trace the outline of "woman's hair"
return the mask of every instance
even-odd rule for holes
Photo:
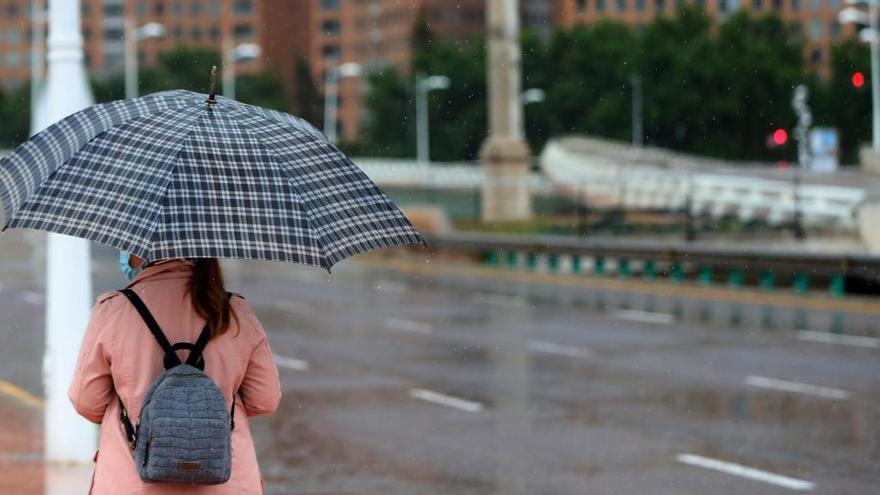
[[[189,284],[189,289],[195,310],[201,317],[205,318],[211,339],[223,334],[229,329],[232,312],[231,304],[225,288],[221,266],[216,258],[199,258],[192,260],[194,266]]]

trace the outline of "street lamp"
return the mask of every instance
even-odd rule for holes
[[[324,134],[328,141],[335,144],[337,140],[338,115],[339,97],[339,85],[341,80],[348,77],[358,77],[363,73],[363,68],[360,64],[354,63],[344,63],[326,71],[324,90],[325,95],[324,102]]]
[[[137,43],[149,39],[158,39],[164,36],[166,31],[164,25],[154,22],[148,23],[136,29],[134,19],[128,16],[125,20],[125,94],[126,98],[134,98],[138,96],[138,66]]]
[[[425,165],[430,162],[429,123],[428,93],[433,90],[438,90],[447,89],[450,85],[450,81],[449,77],[442,75],[433,75],[427,77],[421,73],[417,75],[416,84],[416,102],[417,124],[417,160],[419,164]]]
[[[872,128],[872,148],[876,151],[880,151],[880,33],[880,27],[878,23],[878,4],[880,0],[847,0],[848,7],[839,12],[838,19],[841,24],[854,24],[868,26],[860,30],[859,39],[870,44],[872,110],[873,117]],[[867,12],[859,8],[867,5]]]
[[[223,58],[223,96],[232,99],[236,99],[236,84],[235,65],[239,62],[247,61],[256,59],[260,57],[262,50],[260,46],[254,43],[245,43],[232,47],[230,41],[226,40],[224,41]]]

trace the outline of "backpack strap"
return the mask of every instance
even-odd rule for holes
[[[129,288],[120,290],[130,301],[137,310],[153,335],[165,353],[165,369],[182,364],[180,360],[177,356],[172,346],[149,310],[139,296]]]

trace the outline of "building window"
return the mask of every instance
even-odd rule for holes
[[[773,9],[778,11],[782,10],[783,4],[783,0],[772,0],[772,5]]]
[[[802,29],[802,24],[798,21],[793,21],[790,25],[790,30],[792,34],[796,37],[800,37],[802,35],[803,27]]]
[[[220,15],[221,11],[220,4],[219,0],[213,0],[211,4],[210,5],[210,14],[216,17]]]
[[[254,6],[252,0],[238,0],[234,3],[233,10],[236,14],[245,14],[243,15],[252,14]]]
[[[837,21],[835,20],[830,22],[830,33],[832,38],[836,39],[840,37],[841,31],[841,24]]]
[[[161,3],[156,3],[154,6],[154,15],[157,17],[161,17],[163,16],[165,12],[164,8],[164,4],[160,2]]]
[[[705,8],[705,0],[694,0],[694,4],[697,9],[702,10]]]
[[[84,41],[88,41],[92,40],[93,34],[92,29],[89,27],[84,27],[82,31],[82,33]]]
[[[337,45],[325,45],[322,49],[322,54],[325,59],[330,60],[334,60],[340,58],[340,47]]]
[[[340,6],[340,0],[321,0],[321,6],[323,10],[339,10]]]
[[[12,28],[14,29],[10,29],[7,33],[7,42],[10,44],[15,44],[19,43],[20,39],[20,32],[16,29]]]
[[[676,0],[676,5],[677,9],[682,9],[686,4],[685,0]]]
[[[103,10],[104,16],[109,17],[122,17],[124,9],[122,5],[104,5]]]
[[[196,42],[200,42],[202,38],[202,30],[200,27],[196,26],[191,29],[191,38]]]
[[[599,12],[604,12],[605,10],[605,0],[596,0],[596,10]]]
[[[811,9],[814,11],[820,11],[822,8],[822,0],[811,0]]]
[[[761,10],[763,7],[763,0],[752,0],[752,5],[753,9],[757,10]]]
[[[203,4],[198,1],[194,1],[191,5],[191,14],[194,16],[200,15],[202,11],[202,5]]]
[[[18,13],[18,7],[16,4],[12,3],[7,6],[7,16],[11,18],[17,17]]]
[[[104,39],[108,41],[119,41],[123,40],[124,36],[123,30],[118,28],[109,28],[104,30]]]
[[[810,35],[812,39],[817,40],[821,39],[824,33],[823,24],[818,20],[812,20],[810,26]]]
[[[578,14],[582,15],[586,11],[587,5],[587,4],[586,0],[577,0],[577,10]]]
[[[144,2],[140,2],[137,6],[137,16],[140,17],[144,17],[146,14],[146,5]]]
[[[327,20],[322,23],[322,31],[324,35],[333,36],[340,34],[340,25],[339,21],[333,20]]]
[[[212,25],[209,29],[209,36],[211,40],[215,41],[219,40],[220,36],[220,30],[218,26],[216,25]]]
[[[664,12],[665,10],[665,0],[656,0],[656,4],[655,7],[657,12]]]
[[[175,17],[179,17],[182,16],[183,12],[183,7],[182,3],[178,0],[179,1],[174,2],[172,7],[173,13]]]
[[[642,13],[645,9],[645,0],[635,0],[636,10]]]
[[[815,63],[818,63],[822,61],[823,55],[821,48],[813,48],[811,52],[811,61]]]
[[[81,6],[81,14],[83,18],[91,17],[92,11],[91,5],[84,3]]]
[[[247,38],[251,37],[253,33],[253,29],[251,25],[247,24],[237,24],[234,28],[233,33],[235,38],[238,39]]]
[[[800,0],[791,0],[791,9],[794,11],[800,11],[801,9],[801,4]]]
[[[626,9],[626,0],[617,0],[616,4],[617,6],[617,11],[620,12],[624,12]]]
[[[14,68],[18,66],[19,61],[18,54],[14,52],[9,52],[11,53],[7,53],[7,65],[10,67]]]
[[[176,40],[181,40],[183,37],[183,31],[181,27],[176,25],[173,29],[173,38]]]
[[[838,11],[840,8],[840,0],[828,0],[828,2],[829,10],[834,11]]]

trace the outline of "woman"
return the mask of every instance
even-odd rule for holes
[[[205,372],[220,386],[229,406],[235,401],[235,426],[232,432],[232,472],[229,481],[219,485],[191,485],[143,482],[137,473],[120,414],[118,394],[136,425],[142,401],[152,383],[163,371],[163,352],[132,303],[119,292],[110,292],[98,298],[82,345],[74,378],[69,390],[69,397],[78,413],[90,421],[101,424],[99,447],[90,495],[141,494],[262,494],[262,481],[246,416],[272,414],[277,409],[281,394],[278,374],[264,330],[245,299],[236,295],[229,298],[225,291],[220,265],[216,259],[174,260],[146,263],[142,259],[123,253],[120,260],[121,269],[132,279],[130,286],[144,302],[171,343],[195,342],[206,323],[211,328],[211,337],[204,351]],[[188,352],[184,350],[177,354],[185,360]]]

